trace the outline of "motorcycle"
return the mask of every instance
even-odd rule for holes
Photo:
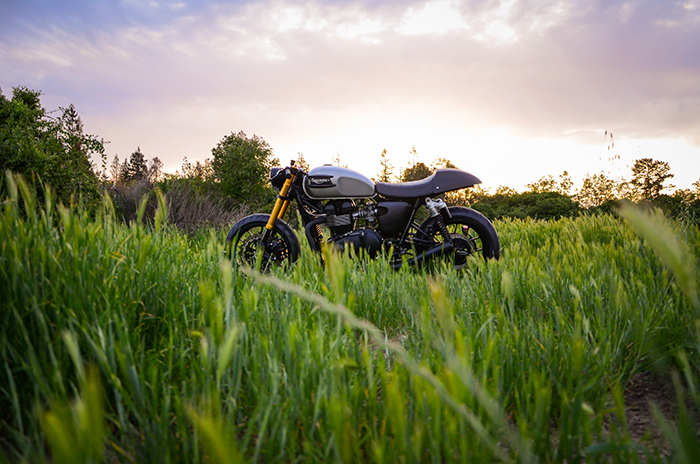
[[[492,223],[482,214],[470,208],[455,206],[448,207],[443,198],[443,194],[473,186],[481,182],[476,176],[457,169],[439,169],[429,177],[416,181],[400,183],[374,182],[362,174],[347,168],[328,165],[313,168],[307,173],[296,167],[293,160],[287,168],[273,167],[270,172],[270,183],[279,193],[271,214],[253,214],[242,219],[232,227],[226,238],[227,254],[235,266],[250,266],[264,272],[275,266],[289,269],[298,259],[301,252],[300,243],[294,231],[284,219],[291,203],[295,201],[310,249],[320,254],[323,242],[340,250],[352,250],[357,255],[366,255],[373,258],[381,254],[388,256],[393,269],[399,269],[403,265],[422,265],[438,258],[449,259],[455,268],[460,269],[466,267],[469,257],[480,254],[485,259],[498,259],[500,255],[500,242]],[[419,211],[423,207],[427,208],[427,218],[418,223]]]

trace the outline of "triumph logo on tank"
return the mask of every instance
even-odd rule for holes
[[[330,187],[334,186],[333,182],[331,181],[331,177],[313,177],[309,176],[308,179],[310,184],[314,186],[315,187]]]

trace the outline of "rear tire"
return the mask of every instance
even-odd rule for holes
[[[284,269],[290,269],[300,256],[300,246],[297,236],[286,222],[278,218],[274,228],[266,244],[261,243],[270,216],[265,214],[254,214],[244,218],[234,225],[227,236],[226,242],[228,252],[227,256],[235,267],[247,266],[262,272],[268,272],[274,267],[280,267]]]
[[[451,257],[454,263],[455,268],[460,269],[466,267],[468,258],[476,254],[481,254],[485,260],[492,259],[500,259],[500,241],[496,231],[491,222],[481,213],[472,209],[463,207],[450,207],[451,218],[444,221],[450,234],[455,250]],[[420,225],[420,231],[432,238],[436,245],[444,241],[442,235],[440,234],[436,218],[430,217]]]

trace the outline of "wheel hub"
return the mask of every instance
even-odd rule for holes
[[[460,234],[450,234],[454,250],[454,263],[455,267],[463,267],[466,265],[468,257],[472,255],[476,249],[472,240],[467,236]]]

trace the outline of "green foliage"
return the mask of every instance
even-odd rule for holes
[[[654,160],[650,158],[637,159],[632,168],[632,178],[631,183],[636,189],[639,198],[646,200],[655,199],[667,186],[663,185],[666,180],[675,176],[670,173],[670,167],[668,163],[663,161]]]
[[[448,168],[451,169],[458,169],[458,167],[449,160],[445,158],[437,158],[434,162],[431,167],[432,167],[433,172],[438,169]]]
[[[69,405],[65,400],[56,401],[51,406],[51,410],[44,413],[42,420],[42,429],[49,445],[54,462],[69,464],[101,463],[104,458],[105,419],[103,405],[102,390],[97,370],[91,369],[87,377],[81,371],[80,379],[81,387],[80,396]],[[77,370],[82,371],[82,360],[79,353],[77,341],[72,332],[65,332],[65,338],[75,362]]]
[[[678,190],[672,195],[660,194],[649,201],[642,201],[638,203],[641,206],[646,207],[650,206],[660,209],[670,217],[677,218],[683,218],[688,219],[697,223],[700,222],[700,199],[695,199],[691,196],[687,195],[684,191]]]
[[[469,188],[456,191],[448,192],[444,194],[444,199],[448,205],[454,205],[470,207],[480,201],[489,197],[488,191],[478,184]]]
[[[603,172],[594,175],[587,174],[583,181],[582,186],[573,197],[583,208],[597,208],[608,202],[617,198],[615,188],[617,183],[612,179],[608,178]]]
[[[236,134],[232,133],[222,139],[212,151],[213,159],[211,163],[215,179],[221,192],[235,200],[251,203],[257,203],[261,197],[269,198],[271,190],[267,182],[270,167],[278,163],[277,159],[273,157],[272,149],[260,136],[254,135],[250,138],[242,131]]]
[[[422,162],[418,162],[413,165],[405,168],[402,172],[400,179],[401,182],[409,182],[419,180],[428,177],[433,174],[433,170],[432,170]]]
[[[92,168],[91,155],[96,154],[104,157],[104,141],[83,133],[82,123],[73,105],[66,108],[59,108],[60,116],[54,119],[41,105],[40,100],[41,93],[24,87],[16,87],[10,100],[2,96],[0,100],[0,172],[10,171],[24,175],[40,186],[39,180],[53,188],[58,201],[69,204],[73,196],[80,195],[86,203],[93,205],[98,201],[98,179]],[[0,194],[6,194],[6,186],[0,188]]]
[[[528,191],[534,193],[555,192],[564,195],[568,195],[573,184],[570,175],[565,170],[559,177],[558,181],[551,175],[543,176],[536,182],[527,184]]]
[[[499,194],[484,197],[471,206],[491,219],[497,219],[509,217],[514,218],[556,219],[564,217],[573,217],[579,214],[580,208],[570,197],[554,192],[545,191],[540,193],[530,192],[509,195]]]
[[[222,259],[223,235],[215,232],[194,242],[163,223],[168,200],[160,196],[154,228],[116,222],[109,196],[93,218],[80,209],[41,205],[22,216],[19,203],[36,204],[29,185],[10,177],[0,221],[0,402],[1,446],[11,462],[23,462],[66,461],[103,456],[108,462],[332,462],[584,462],[662,462],[650,440],[629,437],[623,391],[630,377],[686,350],[687,365],[699,366],[696,305],[688,295],[698,291],[697,273],[692,270],[700,250],[700,230],[686,223],[670,223],[657,244],[612,215],[595,215],[551,221],[505,220],[496,222],[504,250],[501,261],[486,263],[476,258],[461,275],[446,267],[425,273],[404,269],[394,273],[385,259],[361,262],[327,254],[324,267],[305,246],[302,258],[290,274],[275,278],[238,275]],[[681,417],[677,427],[668,421],[668,431],[693,460],[692,435],[682,428],[692,422]],[[56,414],[58,428],[76,431],[67,443],[54,440],[45,420],[47,414]],[[658,258],[655,248],[667,248],[670,256]],[[92,365],[101,380],[91,382]],[[683,462],[678,452],[667,459]],[[678,372],[687,372],[678,357]]]

